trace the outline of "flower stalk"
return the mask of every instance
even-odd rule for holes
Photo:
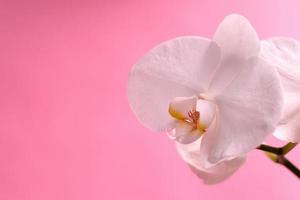
[[[262,144],[256,149],[264,151],[269,158],[276,163],[283,165],[285,167],[296,176],[300,179],[300,170],[291,162],[284,156],[289,153],[298,143],[290,143],[292,142],[288,143],[282,147],[275,147],[263,144]]]

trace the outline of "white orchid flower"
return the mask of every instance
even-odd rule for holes
[[[151,50],[133,67],[129,75],[127,92],[130,105],[136,116],[143,125],[155,131],[168,131],[177,142],[177,148],[181,156],[197,173],[207,183],[213,183],[223,180],[235,171],[244,161],[243,157],[246,153],[255,148],[263,142],[266,136],[274,131],[281,115],[283,102],[281,86],[276,69],[271,65],[259,57],[260,47],[260,41],[257,34],[245,17],[237,15],[230,15],[224,19],[217,29],[212,40],[196,36],[179,37],[162,43]]]
[[[278,126],[274,134],[278,138],[290,142],[300,142],[300,43],[294,39],[288,38],[279,37],[275,37],[267,40],[262,41],[261,57],[271,64],[277,67],[279,73],[283,88],[284,101],[284,105],[283,114]]]

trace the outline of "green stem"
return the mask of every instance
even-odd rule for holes
[[[272,153],[278,155],[280,155],[282,152],[281,148],[273,147],[268,145],[262,144],[261,145],[257,147],[257,149],[267,152]]]
[[[283,156],[278,156],[277,160],[277,164],[278,163],[284,166],[289,170],[300,179],[300,170],[292,163],[286,158]]]
[[[299,143],[290,143],[292,142],[288,143],[280,149],[282,149],[282,154],[285,155],[289,152],[295,147],[297,147],[295,146]]]
[[[288,143],[282,147],[275,147],[263,144],[261,144],[261,145],[257,147],[257,149],[268,152],[278,155],[285,155],[291,151],[298,143],[290,143],[292,142]]]
[[[298,143],[287,143],[287,144],[280,148],[262,144],[256,149],[264,151],[269,158],[275,162],[284,166],[300,179],[300,170],[292,163],[286,158],[285,159],[285,155],[291,151],[297,144]]]

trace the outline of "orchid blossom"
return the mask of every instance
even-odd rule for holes
[[[261,55],[260,42],[257,34],[247,19],[238,15],[228,15],[217,29],[212,39],[196,36],[188,36],[176,38],[162,43],[152,49],[135,64],[130,72],[128,81],[127,92],[130,106],[138,119],[145,126],[157,132],[167,131],[170,137],[176,141],[177,150],[182,158],[205,183],[215,183],[226,179],[243,164],[247,153],[261,144],[269,134],[274,132],[281,117],[283,106],[283,94],[281,84],[276,66]]]
[[[284,101],[284,105],[283,114],[278,126],[274,134],[278,138],[285,141],[295,143],[300,142],[300,42],[290,38],[276,37],[266,40],[262,41],[261,56],[265,60],[276,67],[279,73],[283,88]]]

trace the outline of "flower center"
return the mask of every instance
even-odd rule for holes
[[[183,120],[187,123],[188,123],[194,127],[194,129],[196,129],[198,125],[198,122],[200,118],[200,112],[195,110],[197,109],[194,106],[193,109],[189,111],[188,112],[188,117],[190,118],[186,118]]]
[[[169,113],[172,117],[176,119],[177,122],[175,128],[169,134],[170,137],[182,143],[188,143],[195,140],[205,133],[208,128],[211,124],[215,117],[216,108],[214,103],[207,101],[203,99],[199,99],[196,95],[191,97],[177,97],[172,100],[169,105]]]
[[[189,125],[194,130],[198,129],[201,133],[204,133],[214,118],[215,114],[215,105],[212,103],[203,99],[199,99],[199,97],[194,96],[192,97],[178,97],[176,98],[172,101],[171,102],[169,106],[169,114],[174,118],[180,122],[183,122]]]

